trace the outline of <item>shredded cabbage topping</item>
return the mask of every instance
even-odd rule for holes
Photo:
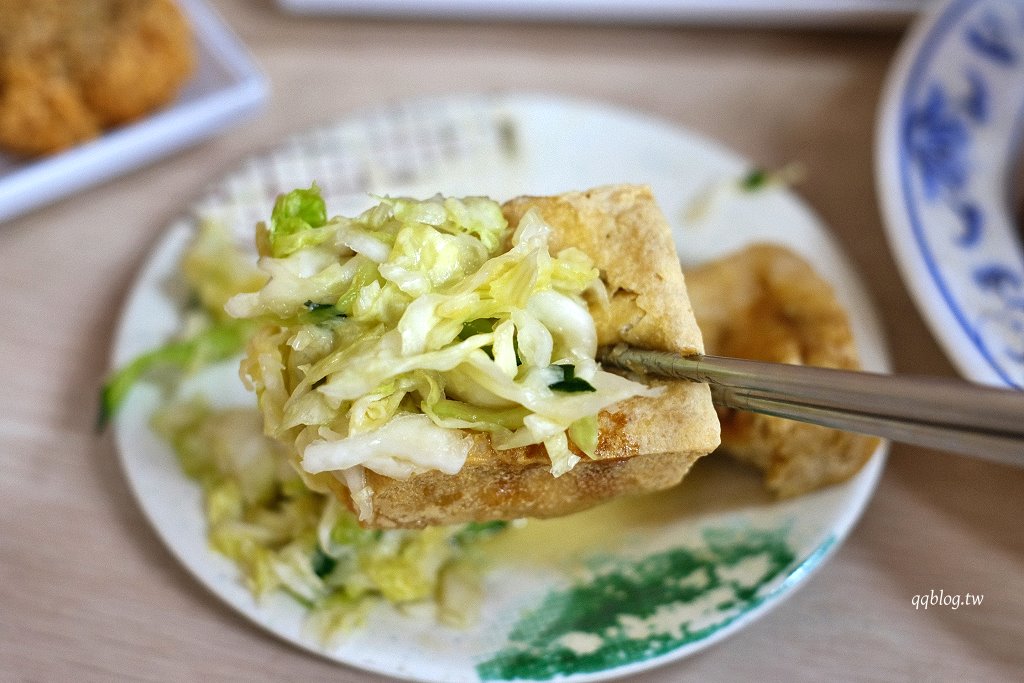
[[[233,357],[244,348],[256,325],[251,321],[233,319],[223,310],[227,300],[238,293],[258,290],[266,282],[266,277],[255,265],[251,257],[238,248],[230,233],[220,223],[207,221],[200,224],[198,233],[187,248],[180,265],[181,274],[193,297],[193,305],[186,311],[185,322],[174,338],[163,345],[138,356],[110,376],[102,387],[97,424],[101,428],[113,417],[133,386],[142,379],[151,377],[162,371],[173,382],[209,364]]]
[[[365,516],[372,501],[363,468],[400,479],[429,469],[458,473],[468,452],[467,430],[483,431],[499,449],[543,443],[556,477],[596,450],[598,411],[629,396],[652,394],[646,387],[602,371],[595,362],[596,335],[585,297],[598,302],[606,298],[592,261],[577,248],[549,254],[549,228],[537,213],[527,214],[513,233],[495,202],[480,198],[384,199],[359,217],[329,219],[316,186],[279,197],[269,224],[258,226],[259,268],[218,223],[204,223],[181,262],[181,274],[195,297],[180,331],[166,345],[142,355],[113,374],[103,390],[103,416],[110,417],[136,381],[158,375],[170,380],[167,403],[153,418],[154,428],[171,443],[185,472],[202,486],[210,545],[236,564],[245,582],[259,599],[282,590],[309,608],[308,628],[327,643],[359,624],[372,605],[383,600],[399,606],[434,601],[440,622],[465,626],[480,603],[480,541],[507,527],[505,521],[411,530],[368,530],[333,496],[311,488],[316,476],[335,476],[351,490],[358,511]],[[175,400],[173,388],[188,372],[234,357],[247,344],[242,378],[258,391],[259,408],[212,409],[200,398]]]
[[[601,302],[604,291],[592,259],[575,247],[549,254],[550,227],[535,210],[526,213],[512,232],[497,203],[487,198],[432,198],[424,201],[385,197],[359,216],[329,218],[316,185],[279,197],[269,223],[258,226],[259,267],[269,279],[259,291],[234,295],[225,305],[229,315],[262,323],[249,345],[241,376],[257,392],[267,434],[294,446],[292,454],[306,475],[330,472],[351,489],[362,519],[371,515],[362,468],[398,479],[434,469],[453,474],[462,468],[472,443],[464,430],[487,431],[494,448],[508,449],[542,443],[551,461],[551,474],[559,477],[596,448],[598,411],[632,396],[655,394],[643,385],[602,370],[594,360],[598,335],[584,295]]]
[[[283,445],[263,434],[263,420],[256,406],[214,410],[199,394],[187,399],[178,398],[181,380],[212,363],[234,362],[259,324],[226,316],[223,303],[239,293],[257,291],[268,278],[256,268],[254,256],[241,248],[222,225],[204,222],[183,255],[179,271],[192,296],[181,328],[167,344],[141,355],[113,374],[103,389],[103,416],[110,417],[138,379],[164,379],[167,391],[165,403],[153,416],[153,429],[170,443],[184,472],[202,486],[209,544],[236,565],[244,582],[259,600],[282,591],[308,608],[307,630],[329,646],[359,624],[372,606],[383,601],[401,607],[416,603],[435,604],[440,623],[463,627],[474,619],[482,598],[480,543],[508,526],[503,521],[410,531],[373,531],[361,529],[355,516],[332,496],[310,490],[285,455]],[[314,307],[308,312],[313,320],[326,314]]]
[[[328,645],[362,622],[370,607],[382,599],[399,606],[435,600],[439,622],[462,627],[472,620],[479,605],[480,558],[474,553],[477,542],[505,528],[503,523],[474,524],[418,530],[362,530],[355,517],[332,496],[309,491],[281,451],[281,445],[261,433],[260,414],[255,408],[210,409],[201,398],[168,404],[154,415],[154,428],[173,445],[183,470],[203,487],[210,545],[236,564],[249,588],[259,600],[282,590],[308,608],[307,629]]]

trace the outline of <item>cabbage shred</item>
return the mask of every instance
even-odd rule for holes
[[[551,460],[551,474],[559,477],[596,448],[598,411],[628,397],[654,394],[648,387],[602,370],[594,360],[598,338],[584,295],[602,300],[601,280],[592,260],[576,247],[549,254],[550,228],[536,211],[527,212],[513,232],[496,202],[485,198],[433,198],[422,201],[387,197],[357,217],[328,218],[324,201],[315,185],[279,197],[269,223],[257,227],[258,264],[268,280],[260,290],[232,296],[225,308],[230,315],[260,323],[241,368],[243,379],[257,392],[267,434],[292,446],[290,454],[310,483],[326,472],[349,486],[363,519],[371,515],[363,468],[399,479],[434,469],[455,474],[464,465],[471,443],[463,429],[487,432],[494,448],[505,449],[542,444]]]
[[[599,369],[593,359],[597,336],[583,296],[604,299],[598,274],[589,258],[577,248],[548,253],[549,228],[537,214],[527,214],[513,233],[495,202],[480,198],[384,199],[357,218],[329,218],[316,186],[280,196],[268,224],[257,228],[258,270],[219,224],[204,223],[180,265],[196,303],[178,337],[120,369],[105,386],[103,410],[111,415],[135,381],[167,366],[189,371],[234,355],[248,339],[242,378],[258,391],[259,408],[211,409],[201,398],[168,403],[154,415],[153,427],[171,443],[186,474],[202,485],[210,546],[234,562],[257,599],[282,590],[309,608],[308,629],[329,644],[360,623],[371,607],[382,600],[399,606],[434,600],[440,622],[461,626],[471,621],[481,599],[479,542],[505,528],[504,522],[410,530],[367,530],[334,496],[319,492],[316,478],[326,473],[347,484],[362,517],[371,510],[363,468],[402,478],[431,468],[453,473],[461,468],[468,448],[464,430],[485,431],[498,449],[543,443],[557,477],[597,449],[597,413],[606,405],[650,390]]]
[[[181,273],[192,294],[193,302],[180,333],[163,345],[138,356],[112,374],[101,389],[100,404],[97,426],[101,428],[113,417],[135,383],[163,371],[176,381],[208,364],[231,358],[243,350],[255,327],[254,322],[230,318],[224,309],[225,303],[237,293],[259,290],[266,280],[265,275],[255,267],[250,256],[238,248],[232,236],[220,223],[205,220],[183,256],[180,266]]]
[[[309,609],[306,623],[311,635],[331,645],[360,623],[373,605],[385,600],[398,606],[434,600],[440,622],[460,626],[473,620],[480,601],[465,598],[480,593],[481,561],[476,551],[481,541],[505,528],[503,523],[430,528],[422,531],[362,529],[352,513],[331,496],[308,490],[281,452],[282,446],[261,433],[259,412],[253,408],[211,409],[202,399],[193,399],[164,405],[154,416],[153,428],[171,443],[186,474],[202,485],[210,546],[235,563],[248,587],[260,601],[282,590]]]

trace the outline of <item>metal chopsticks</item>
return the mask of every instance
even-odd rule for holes
[[[637,349],[621,345],[602,349],[598,360],[633,372],[708,383],[715,403],[724,407],[756,412],[978,457],[1024,467],[1024,392],[975,385],[962,381],[942,378],[899,376],[754,361],[706,355],[682,356],[674,353]]]

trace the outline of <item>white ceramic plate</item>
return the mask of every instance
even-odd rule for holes
[[[401,614],[383,605],[340,646],[326,651],[302,632],[303,609],[285,596],[257,604],[239,582],[233,565],[207,548],[198,488],[182,475],[170,450],[148,429],[148,417],[161,400],[158,389],[143,384],[133,391],[116,423],[116,438],[130,485],[155,528],[178,559],[217,595],[258,624],[293,643],[347,665],[416,680],[474,681],[510,678],[596,680],[637,671],[686,656],[749,624],[796,588],[842,541],[869,499],[884,462],[881,452],[850,482],[790,501],[771,502],[753,472],[718,457],[702,460],[680,488],[637,501],[617,502],[570,518],[530,524],[496,545],[495,567],[487,574],[480,623],[463,631],[435,625],[432,612]],[[885,370],[887,362],[876,317],[854,272],[816,218],[791,193],[777,188],[749,194],[729,190],[750,166],[715,144],[660,122],[599,105],[535,96],[465,96],[397,104],[300,135],[266,155],[250,159],[194,206],[193,214],[173,226],[143,270],[128,299],[112,359],[116,366],[161,343],[180,323],[180,291],[175,290],[175,265],[200,216],[226,221],[248,242],[254,222],[268,215],[275,193],[318,181],[333,214],[360,210],[370,202],[367,193],[513,196],[521,193],[548,194],[616,182],[651,183],[674,229],[680,255],[686,263],[699,263],[759,238],[785,243],[810,258],[834,283],[851,316],[867,368]],[[254,403],[238,382],[235,364],[225,363],[197,377],[186,390],[204,390],[221,403]],[[700,221],[687,220],[696,201],[705,207]]]
[[[138,121],[107,132],[98,138],[52,156],[25,161],[0,152],[0,222],[121,174],[211,136],[258,109],[266,99],[268,89],[263,77],[242,45],[215,13],[199,0],[178,0],[192,26],[198,60],[196,72],[172,104]]]
[[[932,332],[963,375],[978,382],[1024,388],[1024,252],[1013,208],[1014,173],[1017,167],[1024,96],[1024,3],[1020,0],[957,0],[943,3],[916,25],[893,65],[880,111],[876,161],[878,184],[889,240],[904,278]]]

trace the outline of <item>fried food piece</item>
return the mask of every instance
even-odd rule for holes
[[[0,147],[25,156],[56,152],[99,135],[105,128],[133,120],[172,100],[194,69],[196,60],[189,26],[173,0],[93,0],[89,2],[67,2],[63,0],[4,0],[0,5]]]
[[[521,197],[507,202],[504,207],[505,216],[513,226],[530,208],[535,207],[554,229],[550,244],[552,254],[573,245],[588,254],[599,268],[609,296],[608,308],[591,306],[600,345],[625,343],[644,348],[676,351],[684,355],[700,352],[701,336],[687,294],[686,284],[681,273],[670,229],[648,187],[614,186],[553,197]]]
[[[617,404],[599,415],[599,439],[594,460],[585,456],[574,468],[557,478],[550,475],[550,461],[541,444],[501,451],[492,448],[488,434],[472,432],[473,446],[462,470],[453,476],[432,470],[400,481],[366,470],[367,483],[372,490],[372,518],[361,522],[367,526],[414,528],[471,521],[562,516],[619,496],[663,489],[676,485],[698,458],[712,451],[719,445],[719,425],[707,386],[683,382],[650,382],[666,386],[658,398],[635,397]],[[610,296],[606,310],[595,303],[589,306],[597,324],[599,345],[626,342],[644,347],[688,353],[701,352],[703,343],[687,298],[687,291],[668,225],[648,187],[616,186],[552,197],[520,197],[505,204],[502,211],[514,227],[529,208],[536,208],[553,229],[551,253],[572,245],[587,253],[600,271]],[[348,489],[333,477],[319,475],[338,497],[354,507]]]
[[[79,88],[66,79],[49,78],[45,70],[25,60],[11,59],[4,61],[0,75],[0,146],[18,154],[29,155],[58,151],[99,135],[99,125],[95,117],[82,100]]]
[[[860,366],[849,321],[830,285],[796,254],[778,245],[755,244],[727,257],[686,271],[691,303],[702,330],[708,353],[749,359],[857,370]],[[789,420],[728,409],[718,409],[722,427],[722,450],[763,470],[765,487],[782,498],[794,496],[853,477],[878,447],[878,439]]]

